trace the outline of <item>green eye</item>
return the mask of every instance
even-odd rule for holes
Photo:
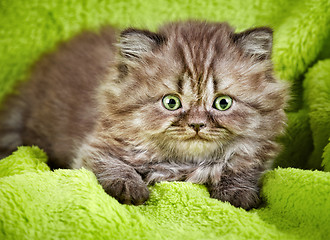
[[[231,106],[233,101],[232,100],[229,96],[220,96],[215,99],[213,107],[217,109],[218,110],[223,111],[228,110]]]
[[[181,107],[181,103],[180,100],[177,96],[173,95],[169,95],[165,96],[162,100],[163,106],[168,110],[173,111],[179,109]]]

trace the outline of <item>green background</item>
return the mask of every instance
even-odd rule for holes
[[[181,0],[153,1],[75,0],[71,1],[1,0],[0,5],[0,102],[9,93],[13,93],[15,84],[28,79],[30,66],[44,53],[55,50],[58,42],[67,40],[77,33],[85,29],[97,30],[100,26],[108,24],[122,28],[130,26],[154,30],[165,21],[193,18],[217,21],[228,21],[239,31],[247,28],[267,25],[274,29],[273,59],[276,76],[292,83],[292,98],[290,106],[287,110],[289,121],[286,134],[279,139],[285,147],[273,165],[282,167],[267,173],[264,177],[262,195],[265,204],[258,210],[246,211],[210,198],[204,187],[187,183],[161,183],[151,188],[151,198],[145,205],[137,207],[122,205],[106,194],[98,184],[93,174],[85,170],[64,170],[50,171],[45,163],[47,158],[43,152],[34,147],[24,147],[0,163],[0,239],[186,239],[329,239],[330,186],[330,165],[330,0],[277,1],[273,0],[241,0],[197,1]],[[302,169],[317,169],[326,171],[311,171]]]

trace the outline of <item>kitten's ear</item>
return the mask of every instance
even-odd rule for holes
[[[258,60],[263,60],[268,59],[271,57],[272,49],[273,35],[273,31],[271,28],[265,27],[262,27],[258,28],[250,29],[240,33],[234,34],[234,41],[242,48],[245,53],[257,57]]]
[[[140,59],[144,54],[149,53],[153,51],[160,46],[165,42],[165,37],[159,34],[151,32],[146,30],[142,30],[134,29],[130,28],[123,31],[120,35],[120,42],[118,45],[121,51],[121,55],[127,58],[132,60],[136,59]]]

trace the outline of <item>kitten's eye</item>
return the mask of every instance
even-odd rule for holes
[[[216,98],[214,102],[213,107],[217,109],[218,110],[223,111],[227,110],[231,107],[232,103],[232,98],[231,98],[228,96],[220,96]]]
[[[179,109],[181,107],[181,103],[179,98],[177,96],[171,95],[166,95],[162,100],[163,106],[168,110],[173,111]]]

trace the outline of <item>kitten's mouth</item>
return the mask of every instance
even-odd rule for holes
[[[223,129],[214,129],[211,131],[207,131],[203,130],[199,131],[193,131],[193,130],[180,127],[172,127],[168,129],[167,129],[165,133],[167,136],[173,139],[181,141],[190,142],[202,142],[204,143],[217,142],[224,139],[228,137],[228,132]]]
[[[195,140],[200,141],[209,141],[209,140],[201,136],[200,136],[197,132],[194,136],[190,137],[187,139],[185,140],[190,141],[197,141]]]

